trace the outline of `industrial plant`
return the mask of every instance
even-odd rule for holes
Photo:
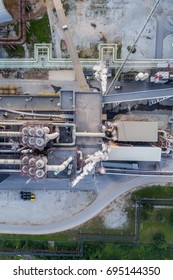
[[[37,199],[34,192],[34,188],[38,182],[43,182],[38,187],[44,189],[51,183],[56,188],[62,182],[67,182],[65,188],[71,191],[77,191],[79,185],[82,190],[84,180],[97,177],[101,181],[104,176],[116,181],[117,176],[154,176],[172,176],[173,172],[170,168],[173,152],[172,119],[171,113],[166,117],[162,114],[153,114],[148,106],[156,103],[156,107],[172,104],[172,59],[164,67],[162,58],[156,60],[140,61],[134,60],[129,61],[129,57],[133,52],[140,37],[148,22],[155,12],[160,1],[156,1],[133,46],[128,47],[128,53],[126,58],[113,60],[118,45],[105,42],[100,48],[99,59],[79,59],[77,50],[72,38],[71,27],[65,15],[63,6],[60,0],[46,1],[47,9],[52,11],[55,17],[61,33],[64,39],[70,58],[60,59],[52,57],[53,44],[39,43],[32,47],[34,58],[0,58],[2,79],[0,89],[0,172],[2,176],[14,175],[16,182],[20,181],[18,188],[19,197],[23,200],[36,203]],[[12,49],[24,43],[27,36],[27,23],[26,10],[32,10],[32,5],[28,1],[18,0],[18,35],[13,37],[4,35],[0,37],[0,45]],[[40,74],[42,69],[51,70],[62,71],[73,68],[75,79],[78,89],[56,86],[47,79],[35,79],[35,75]],[[3,22],[10,22],[12,18],[5,8],[2,1],[0,1],[0,14],[4,14]],[[27,79],[23,80],[25,72],[33,71],[33,78],[26,90]],[[122,75],[128,77],[134,76],[131,84],[122,79]],[[31,232],[28,225],[25,233]],[[131,108],[135,108],[137,112],[133,114]],[[6,232],[5,225],[1,232]],[[55,231],[58,229],[51,229],[50,233]],[[35,226],[35,233],[39,232]],[[148,113],[143,113],[144,108]],[[1,179],[3,184],[6,179]],[[29,188],[32,181],[32,189]],[[65,225],[64,230],[69,228]],[[34,85],[37,90],[33,90]],[[165,87],[161,87],[164,83]]]

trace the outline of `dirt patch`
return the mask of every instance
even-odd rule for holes
[[[99,215],[100,216],[103,222],[105,227],[110,229],[114,229],[123,228],[128,225],[128,215],[126,211],[127,205],[129,198],[129,196],[125,195],[127,196],[121,196],[111,203],[110,202],[109,206],[104,209]]]
[[[9,0],[5,0],[3,1],[6,8],[9,12],[15,21],[16,20],[18,19],[18,0],[12,0],[14,1]]]
[[[26,79],[37,79],[48,80],[48,71],[46,70],[27,70],[26,72],[25,70],[24,77]]]
[[[29,12],[29,19],[34,19],[42,17],[46,12],[46,0],[29,0],[31,1],[27,1],[32,5],[34,5],[34,9],[33,7],[32,11]]]
[[[45,0],[29,0],[28,3],[28,7],[30,7],[30,9],[28,11],[26,8],[26,18],[27,20],[31,19],[35,19],[41,17],[45,14],[46,10],[46,5]],[[18,20],[18,0],[12,0],[14,1],[8,0],[4,0],[4,4],[6,8],[12,16],[15,22],[16,21]]]

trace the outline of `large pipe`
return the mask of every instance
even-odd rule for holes
[[[75,136],[78,137],[101,137],[101,138],[105,137],[105,133],[101,133],[97,132],[99,133],[89,132],[75,132]]]
[[[7,173],[18,173],[22,172],[18,169],[0,169],[0,174],[1,174],[4,173],[2,174]]]
[[[64,169],[65,171],[65,169],[73,159],[74,158],[70,157],[60,165],[47,165],[47,171],[53,171],[55,175],[56,175],[63,171]]]
[[[20,165],[21,164],[21,160],[19,159],[0,159],[0,164],[9,165]]]
[[[0,111],[4,111],[16,114],[35,117],[40,117],[55,118],[59,117],[60,118],[64,120],[65,119],[73,119],[73,116],[70,114],[61,114],[53,115],[55,114],[50,114],[46,113],[48,114],[36,113],[32,112],[32,113],[21,111],[9,109],[3,108],[0,107]]]
[[[0,137],[19,137],[23,134],[21,132],[15,131],[0,131]]]
[[[46,134],[46,136],[47,142],[51,140],[53,140],[59,136],[59,132],[57,132],[50,134]]]

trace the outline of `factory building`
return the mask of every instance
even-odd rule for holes
[[[158,122],[154,121],[131,121],[125,120],[127,121],[118,121],[108,124],[109,125],[106,131],[106,134],[113,139],[113,140],[109,146],[108,161],[117,161],[136,162],[140,161],[149,162],[161,162],[161,156],[162,150],[160,147],[156,147],[156,143],[158,143]]]
[[[102,99],[100,93],[87,93],[68,91],[61,91],[60,95],[54,94],[45,96],[5,95],[1,95],[0,122],[0,174],[8,173],[18,174],[32,178],[37,180],[46,178],[63,179],[74,179],[81,172],[86,159],[88,163],[97,162],[98,158],[96,152],[101,149],[100,140],[105,134],[100,131],[101,115],[101,109]],[[92,158],[87,157],[93,154]],[[100,156],[103,156],[101,152]]]
[[[111,161],[135,161],[159,162],[161,161],[161,148],[157,147],[151,147],[143,146],[139,147],[135,146],[112,146],[111,145],[110,150],[108,153],[108,160]]]
[[[117,123],[117,137],[118,141],[127,142],[157,142],[158,140],[158,122],[136,121],[120,121],[118,122]]]

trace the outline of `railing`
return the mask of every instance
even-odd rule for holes
[[[52,51],[52,44],[34,44],[34,58],[0,58],[0,68],[3,69],[7,68],[11,69],[18,68],[25,68],[60,69],[72,69],[73,67],[72,61],[70,59],[58,58],[53,58]],[[116,59],[117,55],[117,44],[100,44],[98,47],[99,53],[98,58],[92,59],[80,59],[80,62],[83,68],[91,68],[95,65],[105,60],[104,53],[108,49],[112,51],[112,58],[109,62],[109,67],[115,68],[119,68],[123,61],[122,59]],[[127,60],[125,67],[128,71],[136,68],[139,69],[156,68],[158,63],[159,64],[167,63],[173,66],[173,59],[158,59],[148,59],[144,60]]]

